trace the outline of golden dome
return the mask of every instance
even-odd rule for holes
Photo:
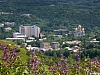
[[[78,25],[78,28],[81,28],[81,25]]]
[[[84,31],[84,28],[82,28],[82,31]]]
[[[75,32],[76,31],[79,29],[75,28]]]

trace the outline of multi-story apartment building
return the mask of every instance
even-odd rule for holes
[[[33,33],[35,37],[39,37],[40,33],[40,28],[35,25],[34,24]]]
[[[50,47],[51,47],[49,42],[41,42],[40,44],[40,48],[50,49]]]
[[[40,32],[40,28],[35,25],[33,26],[21,26],[23,25],[19,26],[19,32],[22,34],[26,35],[26,37],[30,37],[34,35],[34,37],[39,37]]]
[[[52,42],[51,45],[52,49],[59,50],[60,48],[60,43],[58,42]]]

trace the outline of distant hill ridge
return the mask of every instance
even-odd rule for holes
[[[17,15],[14,15],[8,19],[4,17],[1,18],[0,22],[8,21],[12,21],[12,20],[16,22],[18,25],[23,24],[38,24],[41,28],[42,31],[52,31],[54,29],[62,28],[66,28],[73,29],[71,28],[78,26],[76,25],[80,24],[85,27],[85,29],[88,31],[86,32],[94,30],[92,31],[94,31],[99,27],[100,23],[100,0],[1,0],[0,3],[0,11],[11,12],[15,13]],[[33,15],[29,18],[21,17],[19,17],[19,14],[31,14]],[[3,1],[5,2],[2,2]],[[3,18],[5,19],[2,19]]]

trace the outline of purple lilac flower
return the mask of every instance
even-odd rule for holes
[[[76,62],[79,62],[80,61],[79,52],[76,52]]]
[[[35,73],[36,71],[36,63],[34,61],[32,64],[32,68]]]
[[[62,66],[62,63],[60,61],[56,64],[59,66]]]
[[[2,48],[4,51],[8,49],[7,48],[6,46],[2,46]]]
[[[64,75],[68,74],[67,73],[65,69],[66,68],[62,68],[61,73]]]
[[[68,61],[64,60],[64,64],[67,64],[67,62]]]
[[[76,64],[76,68],[79,69],[80,67],[80,65],[78,64]]]
[[[42,50],[38,51],[42,54],[44,51]]]
[[[7,51],[4,51],[4,54],[3,54],[5,61],[8,61],[9,55]]]
[[[98,60],[97,59],[95,56],[94,61],[95,66],[96,65]]]
[[[68,70],[68,65],[66,65],[65,69]]]
[[[13,56],[14,55],[16,55],[16,50],[14,48],[12,51]]]
[[[14,48],[11,53],[12,58],[16,58],[17,56],[16,50]]]
[[[33,58],[34,54],[34,53],[30,47],[30,52],[32,55]]]
[[[76,57],[76,61],[79,62],[80,60],[80,58],[78,57]]]
[[[34,66],[33,71],[36,72],[36,67],[35,68]]]
[[[61,53],[61,57],[64,61],[65,60],[65,56],[62,54]]]
[[[29,62],[30,66],[29,66],[35,73],[37,70],[37,66],[39,63],[39,61],[37,57],[35,58],[34,59],[34,54],[30,49],[31,55],[32,53],[32,57],[33,58],[29,59]]]
[[[52,66],[50,66],[50,71],[53,71],[54,69],[54,67]]]

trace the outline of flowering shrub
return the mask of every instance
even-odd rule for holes
[[[15,48],[11,48],[11,46],[2,44],[1,42],[0,45],[0,49],[2,53],[0,54],[2,54],[0,58],[0,75],[87,75],[92,72],[100,73],[100,61],[95,57],[94,59],[86,58],[80,59],[80,55],[78,51],[75,55],[76,60],[75,60],[70,57],[66,58],[63,54],[60,55],[61,57],[57,63],[52,60],[52,58],[50,59],[42,57],[44,56],[39,56],[34,52],[31,50],[30,51],[31,56],[30,54],[29,58],[27,62],[22,61],[19,55],[18,56],[17,48],[13,47]],[[24,59],[26,59],[25,57]]]

